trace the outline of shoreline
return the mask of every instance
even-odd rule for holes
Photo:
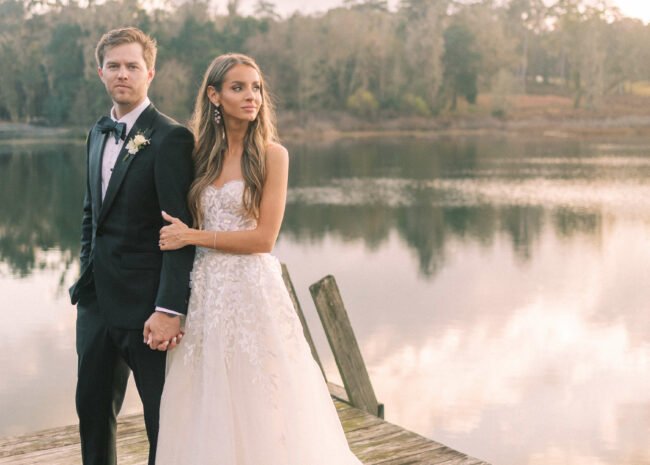
[[[615,117],[572,118],[560,119],[537,118],[502,120],[492,117],[447,119],[439,118],[398,118],[372,121],[362,120],[344,114],[339,118],[330,117],[318,119],[313,117],[301,118],[296,114],[291,114],[278,122],[279,132],[283,140],[295,140],[302,142],[307,140],[330,141],[341,139],[360,139],[376,137],[410,137],[417,138],[462,137],[492,135],[534,136],[541,137],[566,138],[630,137],[650,136],[650,115],[627,115]],[[39,138],[39,142],[85,140],[88,129],[76,126],[50,127],[0,121],[0,142],[17,143]]]
[[[413,137],[417,138],[458,137],[491,135],[547,137],[560,138],[650,136],[650,115],[640,115],[631,113],[618,116],[607,116],[595,115],[588,117],[569,115],[555,118],[535,116],[531,117],[501,119],[490,116],[467,116],[427,118],[404,117],[371,121],[357,119],[348,115],[342,115],[337,119],[329,115],[325,118],[300,117],[297,113],[280,119],[279,123],[280,133],[286,138],[329,140],[342,139],[360,139],[372,137]]]

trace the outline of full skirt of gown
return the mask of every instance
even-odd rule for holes
[[[270,254],[236,255],[198,248],[192,273],[192,288],[185,328],[185,335],[179,346],[167,354],[167,373],[161,405],[156,465],[361,465],[350,450],[321,372],[312,356],[283,280],[279,262]],[[243,183],[236,180],[219,188],[209,187],[204,194],[203,201],[206,229],[221,230],[252,229],[256,224],[243,214],[241,202]]]

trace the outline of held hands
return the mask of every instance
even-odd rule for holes
[[[144,342],[153,350],[165,351],[174,349],[180,342],[184,334],[181,330],[180,325],[180,316],[170,314],[158,311],[156,311],[146,320],[143,332]]]
[[[163,312],[155,311],[145,323],[143,332],[144,342],[153,350],[172,350],[179,344],[183,336],[183,333],[180,328],[180,317]],[[170,223],[170,224],[161,228],[159,244],[161,250],[175,250],[183,247],[187,245],[183,240],[181,235],[189,229],[181,220],[170,215],[163,211],[161,213],[164,220]]]
[[[185,233],[189,231],[190,228],[179,219],[172,216],[163,211],[161,211],[164,220],[170,223],[170,224],[161,228],[160,233],[159,248],[164,251],[175,250],[183,247],[187,245],[184,239]]]
[[[155,311],[148,319],[145,323],[143,332],[144,342],[153,350],[165,351],[174,349],[180,342],[184,334],[180,328],[180,317],[163,312]],[[163,211],[161,213],[164,220],[170,223],[170,224],[161,228],[159,244],[161,250],[165,251],[178,249],[187,245],[184,241],[182,235],[189,230],[188,226],[184,224],[181,220],[170,215]]]

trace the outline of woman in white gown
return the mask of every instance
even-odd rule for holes
[[[191,282],[192,287],[183,341],[168,354],[166,380],[162,399],[156,465],[361,465],[350,450],[321,373],[313,359],[281,276],[281,268],[276,258],[269,254],[279,233],[286,199],[288,172],[288,153],[276,140],[273,111],[259,68],[252,59],[244,55],[228,54],[216,58],[208,68],[197,98],[192,124],[196,140],[195,157],[196,177],[188,198],[197,229],[190,228],[175,218],[162,214],[171,224],[161,230],[161,249],[172,250],[189,245],[197,246]]]

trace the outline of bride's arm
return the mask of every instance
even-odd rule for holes
[[[238,231],[208,231],[189,228],[179,220],[163,213],[163,217],[172,224],[162,228],[160,236],[161,250],[172,250],[189,245],[211,248],[226,252],[240,254],[266,253],[273,249],[279,233],[285,209],[287,191],[289,158],[286,149],[278,144],[273,144],[268,147],[266,157],[266,165],[267,173],[260,204],[259,216],[256,228],[252,230]]]

